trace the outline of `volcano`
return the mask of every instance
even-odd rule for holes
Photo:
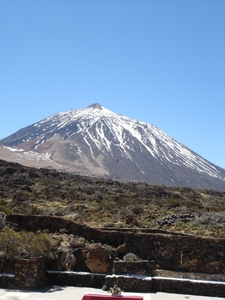
[[[173,186],[184,186],[201,189],[211,189],[225,191],[225,170],[211,163],[184,145],[180,143],[153,125],[117,114],[96,103],[85,108],[61,112],[21,129],[0,141],[0,158],[10,161],[15,161],[28,166],[52,168],[65,172],[70,172],[82,175],[101,177],[107,179],[122,181],[145,182],[149,184]]]

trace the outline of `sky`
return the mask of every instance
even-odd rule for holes
[[[85,107],[93,103],[98,103],[118,114],[153,124],[173,138],[216,165],[225,168],[225,0],[31,0],[0,0],[0,140],[22,128],[37,122],[56,113]]]

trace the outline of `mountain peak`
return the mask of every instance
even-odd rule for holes
[[[92,108],[103,109],[102,105],[98,103],[94,103],[89,106],[88,107],[88,108]]]
[[[178,186],[187,186],[197,188],[209,188],[225,191],[225,170],[215,166],[166,134],[155,126],[147,123],[116,114],[96,102],[85,108],[56,114],[20,130],[8,137],[0,141],[5,147],[18,147],[24,152],[24,156],[29,158],[28,154],[36,157],[39,165],[50,161],[49,166],[58,164],[59,169],[85,175],[102,176],[106,178],[121,179],[121,181],[140,181],[155,184],[160,184]],[[21,152],[17,148],[13,149],[20,158]]]

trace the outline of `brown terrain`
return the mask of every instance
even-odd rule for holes
[[[159,229],[174,232],[219,238],[225,238],[225,192],[221,192],[210,190],[195,190],[190,188],[158,186],[144,183],[121,183],[121,182],[90,177],[85,177],[59,172],[52,170],[31,168],[16,164],[0,160],[0,207],[2,211],[19,214],[50,216],[59,216],[65,219],[70,220],[93,227],[109,228],[138,228]]]

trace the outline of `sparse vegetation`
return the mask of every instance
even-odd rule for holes
[[[14,213],[13,212],[13,211],[5,206],[6,205],[0,205],[0,212],[4,212],[6,215]]]
[[[180,205],[180,203],[178,199],[168,198],[166,202],[169,208],[173,208],[181,206]]]
[[[6,254],[8,258],[20,257],[27,258],[32,258],[40,256],[47,256],[50,254],[53,243],[47,234],[43,233],[38,233],[28,232],[22,231],[21,233],[17,232],[10,228],[5,228],[3,232],[0,233],[0,254]]]
[[[0,160],[0,210],[6,214],[17,213],[31,215],[43,215],[58,216],[95,227],[110,227],[119,228],[128,227],[157,229],[218,237],[225,237],[225,192],[220,192],[209,190],[194,190],[190,188],[172,187],[150,185],[143,183],[124,183],[116,181],[105,180],[97,178],[92,178],[58,172],[53,170],[29,168],[17,164],[9,163]],[[10,175],[9,177],[7,171],[10,168]]]
[[[123,260],[127,262],[139,261],[140,259],[138,256],[133,253],[128,253],[124,256]]]

